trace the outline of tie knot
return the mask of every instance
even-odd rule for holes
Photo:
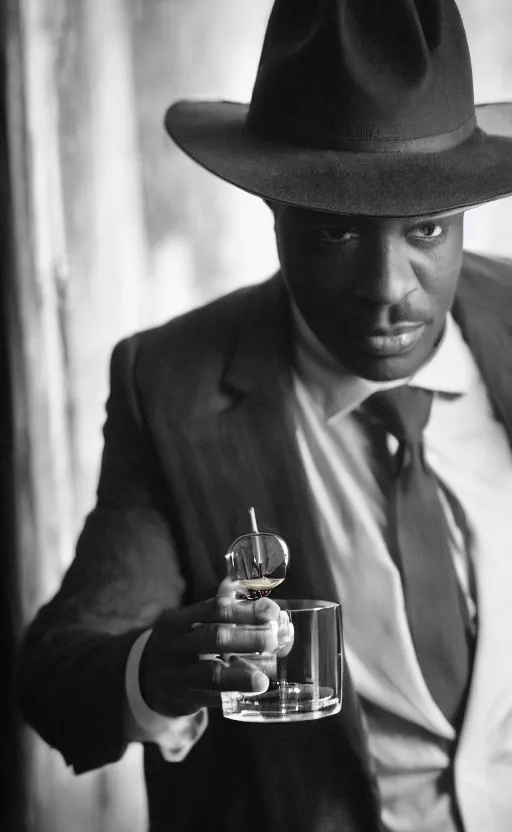
[[[420,442],[429,417],[433,395],[431,391],[406,385],[379,392],[368,398],[362,408],[380,420],[385,429],[401,442]]]

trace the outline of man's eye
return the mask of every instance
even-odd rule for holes
[[[345,228],[339,228],[334,227],[330,228],[323,228],[319,229],[319,234],[321,239],[326,242],[333,243],[347,243],[353,241],[357,236],[356,232],[350,230]]]
[[[443,226],[433,222],[428,222],[416,227],[410,232],[411,236],[422,239],[435,239],[443,236],[444,232]]]

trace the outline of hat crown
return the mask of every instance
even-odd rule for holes
[[[469,51],[461,18],[454,0],[336,0],[276,0],[269,21],[247,121],[250,131],[265,138],[291,144],[329,149],[378,150],[407,149],[441,150],[466,139],[475,129],[473,84]]]

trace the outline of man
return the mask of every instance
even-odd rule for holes
[[[510,507],[512,495],[512,288],[510,266],[461,252],[464,209],[512,192],[512,140],[485,134],[476,127],[469,56],[460,17],[452,0],[356,0],[277,0],[271,17],[250,108],[226,102],[184,102],[169,109],[167,129],[182,148],[210,171],[265,199],[273,211],[282,274],[122,343],[114,351],[98,503],[85,524],[73,563],[58,594],[39,614],[26,636],[20,676],[25,715],[78,773],[119,759],[130,740],[143,740],[151,829],[293,832],[461,832],[507,832],[512,824],[512,721]],[[283,596],[343,601],[346,660],[342,712],[335,717],[293,725],[254,726],[224,720],[219,710],[219,690],[264,690],[269,682],[242,654],[276,647],[279,635],[274,601],[240,602],[224,579],[224,553],[234,538],[247,530],[247,507],[256,506],[261,528],[282,534],[291,548],[291,571],[281,588]],[[228,665],[203,656],[227,652],[241,655]]]

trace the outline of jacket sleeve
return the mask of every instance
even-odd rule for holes
[[[19,661],[19,687],[21,707],[26,718],[49,745],[58,749],[77,774],[119,760],[128,744],[123,729],[126,702],[125,675],[128,657],[135,640],[166,609],[181,605],[185,588],[164,507],[170,500],[149,432],[145,426],[134,383],[137,342],[136,336],[120,343],[114,350],[111,363],[110,390],[104,434],[104,447],[96,506],[87,518],[77,545],[76,555],[55,597],[41,609],[25,634]]]

